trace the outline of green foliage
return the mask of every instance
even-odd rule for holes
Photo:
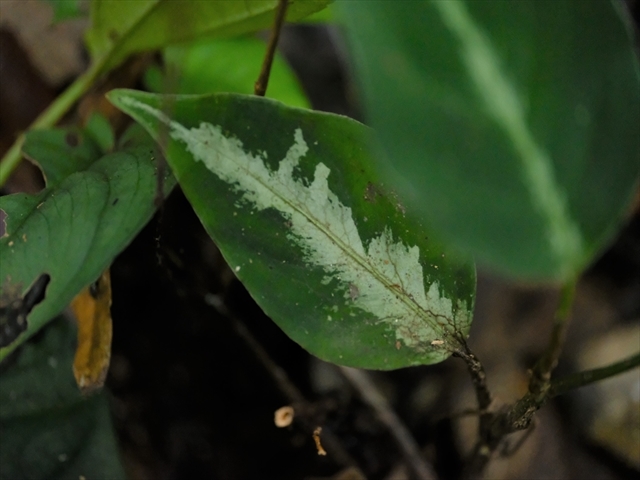
[[[346,117],[292,108],[260,97],[225,94],[172,97],[172,121],[163,112],[162,107],[168,100],[164,96],[117,89],[109,94],[110,101],[141,123],[158,140],[167,134],[166,157],[182,188],[206,228],[237,275],[264,311],[293,339],[315,355],[335,363],[368,368],[387,369],[442,361],[466,337],[471,321],[475,292],[474,266],[456,261],[424,228],[409,219],[395,193],[384,188],[380,177],[373,168],[368,147],[373,131]]]
[[[46,186],[50,188],[57,185],[75,172],[84,170],[91,166],[102,154],[100,147],[86,132],[79,128],[71,127],[66,129],[36,130],[27,132],[27,140],[23,148],[23,154],[34,163],[38,164],[45,178]]]
[[[112,102],[136,119],[166,151],[167,161],[201,221],[236,274],[262,308],[294,340],[322,359],[345,365],[381,369],[436,363],[448,357],[469,333],[475,298],[475,269],[466,258],[472,254],[484,265],[522,279],[565,281],[579,274],[619,227],[637,183],[640,164],[640,71],[625,27],[612,1],[509,2],[437,1],[414,2],[342,2],[341,9],[367,116],[375,130],[343,117],[304,110],[308,103],[283,59],[275,58],[268,95],[285,102],[228,93],[168,96],[120,90],[110,93]],[[46,189],[35,195],[18,194],[0,197],[0,361],[57,315],[82,288],[96,279],[155,212],[158,166],[155,143],[141,127],[130,128],[117,143],[106,119],[93,115],[85,129],[34,130],[27,133],[24,154],[39,165],[46,178]],[[166,71],[150,70],[146,80],[155,90],[182,93],[251,92],[262,62],[266,44],[251,38],[226,39],[271,27],[278,0],[209,1],[193,0],[93,0],[87,42],[93,64],[33,125],[39,128],[53,125],[95,81],[134,53],[163,48]],[[74,329],[61,320],[46,330],[38,343],[28,343],[0,379],[0,478],[75,478],[90,473],[105,478],[121,478],[104,396],[81,399],[72,380],[70,368]],[[287,19],[297,21],[317,11],[322,19],[330,0],[292,0]],[[50,277],[43,300],[28,313],[25,327],[11,309]],[[77,0],[53,1],[57,19],[79,14]],[[0,167],[1,184],[18,162],[18,143]],[[163,181],[165,196],[176,182],[170,174]]]
[[[157,68],[150,69],[146,76],[147,83],[152,91],[166,93],[201,94],[219,92],[228,92],[249,94],[253,93],[254,86],[266,51],[266,43],[256,38],[246,37],[230,39],[202,40],[185,45],[170,46],[164,50],[165,75]],[[296,78],[284,59],[280,55],[276,55],[272,67],[267,96],[281,101],[291,106],[308,107],[308,102]]]
[[[367,117],[379,134],[384,152],[376,161],[414,213],[442,234],[451,246],[474,255],[481,264],[516,277],[562,281],[579,274],[618,230],[636,187],[640,164],[640,88],[638,62],[626,27],[613,1],[606,0],[587,2],[560,0],[552,2],[519,1],[515,2],[441,1],[401,2],[339,2],[352,50],[356,76],[360,83]]]
[[[76,480],[82,476],[87,478],[124,479],[125,475],[120,464],[110,419],[106,395],[100,394],[87,398],[81,395],[75,383],[71,368],[76,331],[70,323],[63,319],[58,319],[47,328],[37,342],[26,343],[14,362],[0,377],[0,480],[42,480],[63,479]]]
[[[102,68],[105,72],[118,65],[133,53],[161,48],[168,45],[204,37],[228,37],[240,35],[271,27],[278,0],[209,1],[193,0],[143,0],[131,1],[109,0],[93,0],[91,4],[91,27],[86,35],[87,45],[94,61],[103,63]],[[295,0],[290,3],[287,15],[287,20],[296,21],[322,9],[332,0]]]
[[[47,0],[52,5],[54,13],[54,17],[53,19],[54,23],[81,17],[84,15],[81,6],[81,0]]]
[[[107,118],[98,113],[93,113],[90,117],[85,128],[87,135],[89,135],[100,148],[103,153],[111,152],[115,145],[115,135]]]
[[[112,98],[159,139],[161,132],[158,119],[183,140],[169,140],[169,160],[200,217],[257,300],[292,337],[318,355],[337,362],[383,368],[442,360],[467,332],[474,300],[474,269],[452,258],[438,239],[496,269],[523,278],[565,280],[578,274],[617,228],[637,182],[640,97],[637,66],[624,25],[610,2],[595,2],[588,7],[562,0],[545,9],[532,2],[520,2],[508,9],[497,9],[491,3],[462,2],[345,2],[342,6],[367,111],[377,134],[348,119],[284,107],[274,102],[231,95],[196,98],[148,96],[117,92]],[[97,115],[84,130],[30,131],[23,151],[42,166],[48,188],[36,196],[16,195],[0,199],[6,217],[0,252],[2,288],[22,296],[44,272],[52,276],[45,300],[29,314],[27,332],[9,347],[13,348],[56,315],[80,288],[95,278],[152,214],[156,183],[152,147],[135,134],[111,154],[115,141],[107,122]],[[131,54],[197,38],[198,42],[165,48],[166,76],[149,80],[159,89],[176,77],[175,91],[185,94],[224,90],[249,93],[266,47],[256,39],[206,40],[254,31],[270,26],[277,1],[213,2],[154,0],[131,2],[93,0],[87,43],[98,71],[109,71]],[[286,162],[295,162],[288,176],[268,188],[279,200],[271,205],[239,180],[221,172],[194,153],[196,128],[203,122],[222,130],[219,138],[241,160],[264,167],[263,180],[274,181]],[[376,277],[387,296],[396,289],[406,312],[375,313],[363,303],[376,296],[351,275]],[[307,105],[296,83],[282,60],[275,60],[271,94],[293,105]],[[340,212],[329,227],[319,212],[303,214],[316,233],[304,236],[292,220],[312,203],[287,194],[315,195],[323,188],[320,200]],[[313,257],[319,247],[303,243],[318,234],[350,259],[339,266]],[[324,8],[329,0],[298,0],[291,3],[288,19],[297,20]],[[420,289],[410,287],[417,277],[401,278],[400,257],[416,250]],[[400,282],[382,270],[370,249],[383,243]],[[283,294],[266,295],[273,284],[265,281],[271,268],[281,277]],[[252,258],[261,242],[270,253],[258,261]],[[220,185],[226,195],[212,195],[211,183]],[[309,270],[298,285],[292,273]],[[422,42],[423,32],[432,32],[434,41]],[[339,326],[327,309],[345,319]],[[597,25],[605,29],[605,35],[592,35]],[[237,214],[239,204],[250,216]],[[335,233],[341,225],[345,240]],[[401,326],[409,317],[414,324]]]
[[[51,278],[44,301],[37,305],[27,318],[28,329],[0,351],[0,359],[37,331],[48,321],[61,312],[81,289],[96,279],[147,222],[155,210],[154,199],[157,187],[155,146],[151,139],[138,128],[132,128],[124,135],[116,152],[104,155],[88,133],[75,129],[44,130],[29,132],[25,146],[25,153],[40,165],[47,179],[47,188],[35,195],[17,194],[0,197],[0,210],[6,214],[4,235],[0,240],[0,279],[3,293],[12,292],[22,296],[41,274],[48,273]],[[166,193],[170,191],[175,182],[171,176],[165,179]]]
[[[326,23],[328,24],[335,23],[336,20],[334,12],[333,13],[332,2],[323,9],[319,11],[301,19],[301,23],[311,23],[309,24],[318,23]]]

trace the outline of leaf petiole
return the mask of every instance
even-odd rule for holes
[[[606,366],[579,372],[572,374],[551,382],[548,395],[549,398],[564,394],[570,391],[608,378],[623,373],[636,367],[640,366],[640,352],[634,355],[622,360]]]
[[[285,19],[288,6],[288,0],[279,0],[276,12],[274,23],[271,32],[267,48],[259,76],[254,85],[254,94],[260,96],[265,96],[268,85],[270,73],[281,30]]]

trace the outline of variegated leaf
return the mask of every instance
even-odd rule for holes
[[[292,338],[314,354],[329,361],[354,366],[384,369],[438,362],[449,356],[469,330],[475,293],[475,272],[472,265],[452,258],[422,226],[409,220],[403,205],[371,167],[369,148],[373,133],[362,125],[345,117],[292,108],[258,97],[227,94],[173,97],[169,102],[161,96],[121,90],[110,93],[109,99],[148,129],[157,138],[168,133],[166,148],[167,160],[199,217],[236,274],[263,309]],[[171,119],[161,107],[170,103],[173,110]]]

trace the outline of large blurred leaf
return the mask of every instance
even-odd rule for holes
[[[81,0],[46,0],[52,5],[54,14],[53,19],[54,23],[60,22],[80,17],[82,17],[84,14],[81,4]]]
[[[201,40],[188,45],[170,46],[164,51],[164,62],[167,75],[163,76],[159,70],[150,70],[147,79],[155,91],[165,93],[200,94],[219,92],[228,92],[252,94],[265,53],[266,43],[256,38],[242,37],[234,39]],[[271,70],[269,84],[266,96],[283,102],[291,106],[308,107],[309,104],[295,76],[284,59],[280,55],[276,55]]]
[[[366,146],[372,131],[345,117],[286,107],[266,98],[229,94],[172,97],[173,121],[163,114],[164,96],[122,90],[109,92],[109,99],[147,128],[156,139],[168,132],[167,158],[188,199],[234,271],[261,307],[292,338],[318,357],[337,363],[361,367],[385,369],[442,361],[459,345],[458,337],[465,337],[471,322],[475,291],[474,266],[457,262],[418,224],[408,220],[394,193],[386,191],[371,164]]]
[[[559,0],[548,2],[525,0],[509,1],[340,2],[368,119],[379,134],[386,155],[377,160],[413,212],[426,221],[455,246],[476,256],[479,262],[510,275],[534,279],[565,279],[582,270],[619,228],[637,183],[640,162],[640,88],[638,64],[625,25],[617,12],[620,2]]]
[[[312,24],[316,23],[333,24],[336,20],[335,15],[333,12],[332,4],[328,4],[327,7],[309,16],[302,19],[300,23],[308,23]]]
[[[213,1],[191,0],[139,0],[133,1],[111,0],[93,0],[91,4],[91,15],[92,25],[86,37],[88,47],[95,61],[104,61],[103,69],[107,70],[121,63],[126,57],[135,52],[157,49],[167,45],[204,37],[229,37],[272,27],[278,0],[217,0]],[[287,19],[291,21],[298,20],[322,9],[333,0],[293,0],[288,7]]]
[[[77,292],[96,279],[147,222],[155,210],[154,199],[157,189],[155,144],[138,126],[123,137],[119,151],[107,155],[92,163],[89,152],[99,151],[87,135],[79,135],[75,130],[58,130],[30,132],[24,148],[41,166],[50,183],[46,189],[36,195],[18,194],[0,197],[0,209],[5,215],[0,243],[0,300],[11,301],[23,296],[36,279],[45,273],[51,277],[44,301],[35,306],[27,318],[28,328],[18,338],[0,338],[0,359],[62,311]],[[164,181],[167,193],[175,183],[171,176]],[[69,170],[65,169],[60,161],[66,154]]]
[[[41,480],[91,478],[116,480],[126,478],[120,463],[111,423],[106,395],[102,393],[88,398],[81,396],[74,380],[71,367],[76,339],[76,330],[67,320],[60,318],[43,332],[43,337],[24,346],[15,363],[5,368],[0,377],[0,480]]]

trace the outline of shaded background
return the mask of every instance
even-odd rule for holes
[[[131,479],[358,478],[409,478],[402,457],[388,430],[335,368],[312,357],[286,337],[260,310],[234,276],[203,229],[178,188],[155,217],[112,265],[114,337],[111,367],[107,383],[124,465]],[[494,461],[486,478],[532,478],[636,479],[640,473],[640,373],[636,370],[549,403],[537,416],[537,426],[516,453]],[[0,1],[0,149],[3,153],[22,129],[86,67],[87,58],[82,48],[83,21],[51,25],[51,9],[44,1]],[[636,203],[629,222],[616,242],[583,277],[577,294],[572,326],[558,373],[562,374],[611,362],[640,350],[640,201]],[[557,291],[530,285],[515,285],[480,271],[477,307],[469,345],[484,363],[493,393],[505,402],[516,400],[527,389],[527,371],[547,343]],[[475,440],[475,417],[458,415],[475,406],[474,394],[463,363],[452,358],[439,365],[372,374],[377,386],[407,425],[442,480],[459,476],[462,457]],[[319,25],[287,26],[279,44],[296,73],[314,108],[360,118],[354,86],[349,83],[347,63],[338,30]],[[298,388],[306,400],[294,404],[298,417],[290,427],[279,429],[273,423],[274,410],[292,402],[264,360],[264,353],[285,371],[289,384]],[[39,170],[25,161],[1,193],[34,192],[43,187]],[[336,438],[342,456],[326,444],[328,456],[319,456],[311,433],[317,425]],[[638,25],[640,1],[627,1]]]

